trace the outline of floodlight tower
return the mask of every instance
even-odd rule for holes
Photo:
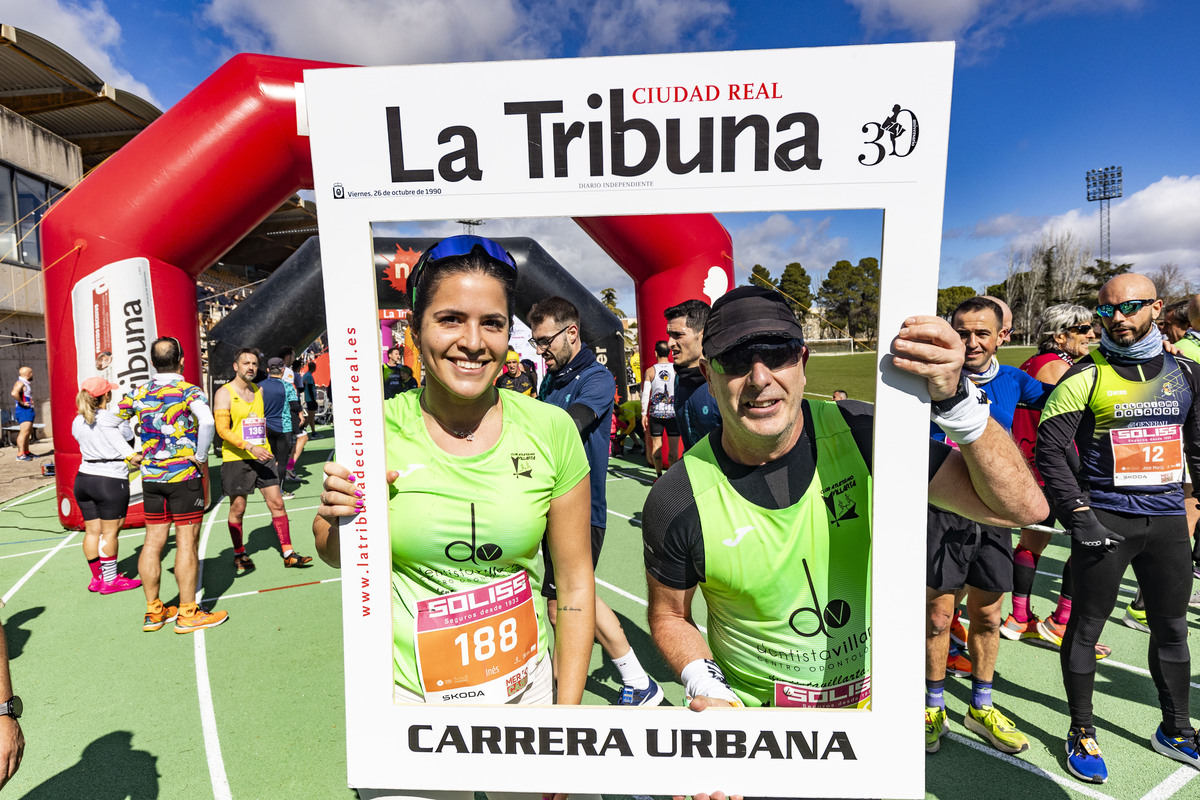
[[[1089,170],[1086,175],[1087,201],[1100,201],[1100,238],[1101,260],[1107,262],[1111,261],[1110,234],[1110,223],[1109,200],[1122,197],[1122,167],[1110,166],[1100,170]]]

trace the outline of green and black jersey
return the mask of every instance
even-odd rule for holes
[[[1192,407],[1200,394],[1200,364],[1165,352],[1144,363],[1125,362],[1100,349],[1080,360],[1062,377],[1046,404],[1038,427],[1035,461],[1059,515],[1067,515],[1083,505],[1129,514],[1154,516],[1184,513],[1184,500],[1179,475],[1184,453],[1191,475],[1200,474],[1200,419]],[[1078,448],[1080,467],[1078,476],[1068,464],[1073,448]]]

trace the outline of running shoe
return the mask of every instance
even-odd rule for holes
[[[940,748],[940,740],[942,736],[949,732],[949,724],[946,710],[943,708],[926,706],[925,711],[925,749],[927,753],[936,753]]]
[[[167,623],[176,620],[178,613],[178,608],[175,606],[168,606],[163,604],[157,612],[147,610],[144,619],[143,631],[148,632],[156,631],[160,629]]]
[[[952,643],[950,649],[947,661],[947,666],[946,670],[948,674],[958,677],[968,677],[972,674],[973,668],[972,662],[963,650],[959,648],[956,644]]]
[[[126,591],[140,587],[142,583],[140,579],[130,579],[118,574],[113,581],[104,583],[98,591],[102,594],[106,595]]]
[[[1014,615],[1010,613],[998,631],[1004,637],[1013,641],[1040,638],[1038,627],[1040,622],[1039,618],[1031,613],[1027,622],[1018,622]]]
[[[964,726],[988,741],[997,749],[1003,752],[1013,754],[1023,752],[1029,748],[1028,739],[1016,729],[1014,723],[993,706],[989,705],[979,709],[971,707],[964,717]]]
[[[285,474],[285,479],[295,481],[301,481],[294,469],[288,469]]]
[[[965,649],[968,645],[968,635],[967,630],[961,621],[961,612],[956,611],[950,628],[950,635],[952,642]]]
[[[1199,589],[1191,595],[1189,599],[1189,606],[1194,607],[1200,607],[1200,589]]]
[[[27,462],[35,460],[32,453],[26,452],[16,455],[16,461]]]
[[[283,491],[282,494],[282,499],[286,500],[290,500],[295,499],[295,493],[288,491]]]
[[[190,633],[196,630],[218,626],[228,620],[228,612],[222,611],[208,612],[197,606],[193,614],[187,615],[181,613],[177,617],[174,632],[180,634]]]
[[[256,567],[250,557],[246,553],[235,554],[234,559],[234,564],[238,574],[241,574],[252,570]]]
[[[1073,775],[1083,781],[1099,784],[1105,783],[1108,778],[1107,769],[1095,736],[1084,729],[1072,726],[1066,740],[1067,769]]]
[[[1059,623],[1050,616],[1038,623],[1038,633],[1043,640],[1054,649],[1060,649],[1066,630],[1066,624]],[[1097,660],[1102,660],[1112,654],[1112,648],[1098,642],[1095,646],[1095,655]]]
[[[104,583],[103,579],[99,577],[93,577],[88,586],[88,592],[99,592]]]
[[[623,686],[616,705],[622,706],[639,706],[650,707],[659,705],[664,698],[664,693],[660,686],[650,677],[648,687],[641,689],[636,689],[627,683]]]
[[[1132,605],[1126,607],[1123,619],[1123,624],[1130,628],[1146,633],[1151,633],[1147,624],[1146,613],[1145,609],[1135,609]]]
[[[284,566],[288,568],[295,567],[304,567],[310,565],[313,557],[303,556],[293,550],[290,554],[283,557]]]
[[[1151,739],[1153,749],[1165,756],[1200,770],[1200,739],[1195,729],[1186,729],[1178,736],[1167,736],[1160,725]]]

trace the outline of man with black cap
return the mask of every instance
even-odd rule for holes
[[[283,455],[291,453],[294,443],[292,422],[300,414],[300,402],[293,383],[284,379],[285,361],[280,357],[271,357],[267,363],[268,377],[259,383],[262,392],[268,444],[273,454],[280,454],[274,461],[276,474],[279,479],[283,500],[293,499],[294,494],[286,490],[284,484],[287,468]]]
[[[800,325],[780,295],[760,287],[738,287],[716,300],[706,323],[700,365],[720,411],[723,427],[700,441],[652,487],[642,514],[651,634],[671,667],[681,675],[692,710],[713,706],[868,707],[870,702],[870,611],[872,409],[867,403],[804,400],[806,350]],[[965,350],[956,332],[938,316],[909,317],[891,346],[896,367],[925,378],[933,403],[932,418],[961,449],[930,441],[930,502],[993,524],[1022,525],[1046,516],[1046,503],[1010,436],[989,417],[976,386],[960,378]],[[708,604],[708,639],[690,622],[691,601],[698,583]],[[845,657],[822,660],[821,652],[839,648]]]

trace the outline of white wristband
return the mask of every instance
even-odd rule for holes
[[[697,659],[687,665],[680,675],[685,684],[685,698],[687,702],[696,697],[702,696],[726,701],[737,707],[743,707],[743,704],[730,687],[718,665],[710,659]]]
[[[982,435],[990,418],[988,401],[981,389],[969,380],[965,381],[968,396],[946,412],[939,413],[931,410],[931,418],[944,432],[948,439],[959,445],[971,444]]]

